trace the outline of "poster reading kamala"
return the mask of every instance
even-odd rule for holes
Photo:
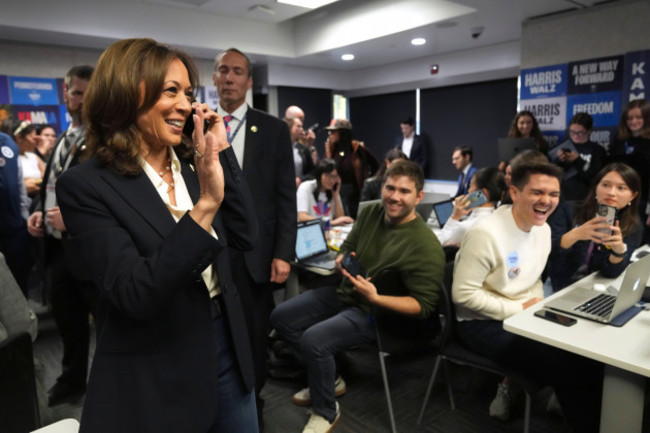
[[[643,99],[650,99],[650,50],[633,52],[625,54],[625,71],[623,89],[623,106],[629,101]]]

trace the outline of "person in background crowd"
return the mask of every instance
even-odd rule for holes
[[[534,138],[536,149],[547,155],[548,149],[548,144],[541,132],[535,117],[530,111],[521,111],[514,117],[509,129],[508,136],[510,138]]]
[[[31,201],[28,197],[23,179],[21,164],[19,162],[19,150],[17,145],[8,134],[0,133],[0,252],[5,256],[7,264],[25,297],[28,295],[28,287],[29,263],[28,245],[29,237],[27,232],[26,221],[29,216],[29,206]]]
[[[442,245],[460,245],[462,239],[464,235],[477,221],[485,216],[493,213],[498,203],[502,200],[506,187],[504,176],[497,168],[491,167],[486,167],[475,172],[471,179],[468,194],[481,190],[487,199],[486,202],[472,209],[467,209],[470,203],[467,199],[469,195],[458,196],[455,200],[455,206],[453,212],[441,231],[437,236]],[[461,221],[462,217],[467,217],[466,219]]]
[[[593,118],[588,113],[577,113],[571,118],[568,130],[570,143],[574,146],[575,151],[564,143],[549,152],[549,160],[564,169],[564,176],[561,183],[561,201],[580,202],[586,197],[592,180],[602,167],[606,158],[606,150],[598,144],[589,140],[593,124]]]
[[[384,158],[384,164],[382,164],[376,174],[372,177],[365,180],[360,195],[360,202],[379,199],[381,198],[381,189],[384,175],[387,169],[394,161],[401,160],[406,160],[409,158],[400,150],[396,148],[388,151]]]
[[[609,162],[622,162],[633,168],[641,178],[641,192],[639,208],[639,215],[645,226],[644,230],[643,243],[650,243],[650,113],[650,102],[643,100],[635,100],[628,103],[623,109],[616,136],[609,150]]]
[[[28,232],[35,237],[45,237],[45,262],[48,266],[50,275],[50,299],[53,315],[61,336],[63,345],[62,372],[55,384],[48,392],[49,397],[48,404],[52,406],[65,402],[78,400],[85,394],[88,365],[90,335],[89,314],[94,313],[97,294],[95,289],[88,283],[80,280],[71,273],[71,265],[65,255],[66,244],[64,240],[66,229],[58,204],[55,186],[59,177],[69,168],[79,163],[80,158],[85,149],[85,126],[82,119],[83,98],[93,71],[92,66],[75,66],[68,71],[64,80],[63,98],[71,118],[70,126],[58,139],[47,165],[44,176],[45,187],[41,188],[34,212],[30,216],[27,223]]]
[[[19,121],[14,124],[12,132],[14,139],[20,150],[20,161],[22,169],[23,177],[27,193],[30,197],[34,197],[39,193],[45,169],[45,165],[41,159],[34,153],[38,140],[35,126],[28,121]]]
[[[605,278],[616,278],[623,272],[629,263],[632,252],[638,247],[642,234],[642,228],[638,216],[638,208],[641,186],[640,178],[632,168],[622,163],[610,163],[598,172],[585,199],[576,209],[568,203],[561,204],[549,220],[552,233],[553,244],[548,269],[554,291],[558,291],[592,272],[600,271]],[[617,208],[617,216],[614,225],[607,224],[605,216],[598,216],[597,211],[600,204]]]
[[[217,112],[224,117],[224,121],[230,131],[229,139],[253,197],[260,230],[259,238],[253,250],[245,252],[231,249],[231,262],[233,266],[233,278],[242,298],[245,309],[252,344],[255,367],[257,406],[260,430],[263,430],[263,411],[264,401],[259,394],[267,378],[267,346],[269,330],[269,316],[273,306],[274,283],[282,284],[287,280],[295,253],[296,235],[296,186],[290,136],[286,123],[261,111],[248,106],[246,102],[246,93],[253,85],[251,61],[245,54],[233,47],[216,56],[213,80],[220,98]]]
[[[318,160],[318,156],[314,143],[316,137],[314,129],[313,131],[314,125],[308,129],[303,131],[303,135],[299,141],[301,145],[305,146],[306,148],[310,150],[313,160],[314,164],[316,164]],[[304,128],[305,119],[305,115],[303,110],[297,106],[293,105],[288,107],[285,111],[285,119],[299,118]]]
[[[332,226],[349,224],[355,222],[352,218],[345,216],[339,193],[340,179],[336,169],[336,164],[334,160],[325,158],[319,161],[315,168],[314,173],[315,179],[303,182],[298,189],[297,195],[298,222],[313,220],[317,218],[329,218]]]
[[[38,157],[45,163],[47,163],[47,161],[57,140],[56,131],[52,126],[48,125],[41,125],[38,130],[38,136],[39,140],[36,147],[35,152]]]
[[[299,143],[304,135],[303,124],[299,117],[292,118],[286,118],[284,119],[289,128],[292,145],[297,188],[304,180],[313,179],[312,171],[314,170],[315,162],[312,156],[312,152],[306,147]]]
[[[466,195],[468,192],[471,178],[478,169],[472,163],[473,151],[471,147],[467,146],[458,146],[453,150],[452,157],[452,162],[456,169],[460,172],[458,180],[458,186],[457,191],[454,197],[458,197],[462,195]]]
[[[189,55],[149,39],[126,39],[112,44],[100,58],[84,99],[84,119],[88,121],[87,146],[91,158],[62,174],[55,187],[68,229],[66,242],[75,273],[83,280],[89,279],[99,293],[97,323],[98,340],[81,421],[81,432],[232,432],[257,433],[252,359],[241,300],[232,279],[227,248],[251,249],[258,233],[252,199],[227,138],[222,118],[206,105],[193,102],[199,75]],[[197,126],[191,140],[182,138],[186,120]]]
[[[348,119],[333,119],[330,126],[326,127],[329,135],[325,145],[326,151],[326,157],[336,161],[339,174],[342,181],[340,192],[345,212],[349,216],[356,218],[361,189],[365,180],[376,172],[379,166],[377,161],[370,151],[360,142],[353,139],[352,125]]]
[[[513,204],[510,195],[510,190],[513,167],[518,164],[521,164],[525,162],[530,163],[539,163],[541,164],[549,162],[547,155],[543,154],[539,151],[531,149],[528,149],[520,152],[507,162],[504,172],[504,177],[507,187],[501,204]]]
[[[416,134],[415,133],[415,123],[412,117],[406,117],[400,121],[400,127],[402,134],[396,142],[395,147],[403,152],[409,160],[416,162],[422,169],[426,176],[428,164],[428,144],[426,137]]]

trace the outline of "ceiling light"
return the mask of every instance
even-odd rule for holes
[[[343,54],[341,57],[342,60],[346,61],[350,61],[354,59],[356,57],[352,54]]]
[[[338,1],[339,0],[278,0],[276,2],[290,5],[297,6],[309,9],[316,9],[331,3]]]
[[[411,44],[416,46],[423,45],[426,43],[426,39],[422,38],[415,38],[411,40]]]

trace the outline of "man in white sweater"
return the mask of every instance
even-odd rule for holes
[[[581,357],[505,331],[502,326],[503,320],[542,300],[542,275],[551,247],[550,227],[545,222],[559,203],[561,171],[551,164],[529,164],[523,163],[513,168],[510,193],[514,205],[503,205],[492,214],[478,221],[465,235],[456,258],[452,295],[456,308],[458,322],[455,328],[460,342],[471,350],[524,373],[554,387],[567,420],[576,432],[592,432],[598,430],[602,381],[602,365]]]

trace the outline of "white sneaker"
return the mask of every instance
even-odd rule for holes
[[[310,391],[308,387],[299,391],[292,396],[292,401],[295,405],[302,406],[307,406],[311,405],[311,400]],[[339,397],[347,392],[346,384],[342,377],[338,375],[335,381],[335,387],[334,394],[335,392],[335,397]]]
[[[499,382],[496,396],[492,401],[489,407],[489,416],[504,421],[508,420],[510,416],[510,410],[514,400],[513,391],[511,385],[502,383]]]
[[[336,416],[333,422],[331,423],[321,416],[316,414],[312,413],[302,433],[327,433],[331,432],[340,419],[340,410],[338,402],[336,402]]]

